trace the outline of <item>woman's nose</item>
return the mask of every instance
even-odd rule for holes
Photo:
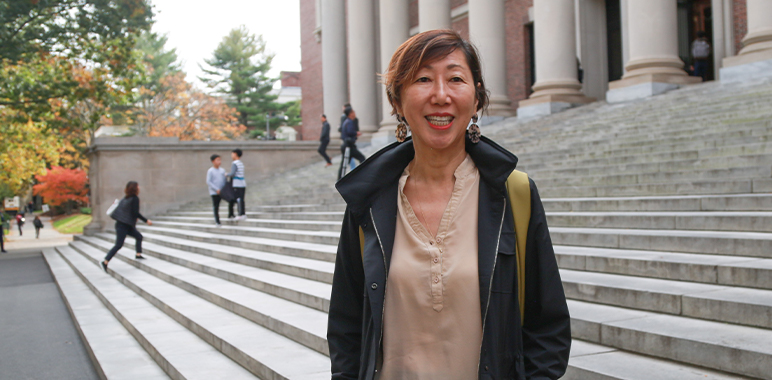
[[[447,84],[442,81],[437,81],[433,87],[432,103],[440,105],[444,105],[450,101],[448,91]]]

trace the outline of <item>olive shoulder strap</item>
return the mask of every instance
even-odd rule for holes
[[[506,184],[513,216],[516,236],[516,252],[517,270],[518,298],[521,317],[521,326],[524,320],[525,302],[525,269],[526,247],[527,236],[531,213],[531,202],[530,185],[527,173],[515,170],[509,176]]]

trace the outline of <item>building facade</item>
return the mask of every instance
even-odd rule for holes
[[[378,146],[392,140],[396,124],[379,78],[396,48],[411,36],[425,30],[452,28],[475,44],[480,52],[486,84],[491,93],[491,104],[485,116],[496,118],[517,115],[522,118],[540,116],[597,100],[619,102],[653,95],[702,80],[689,75],[694,61],[690,49],[699,32],[705,32],[711,47],[707,75],[709,80],[717,79],[723,68],[772,58],[772,0],[763,0],[300,0],[302,72],[302,99],[303,139],[317,139],[321,127],[318,116],[324,112],[335,127],[344,103],[352,103],[360,120],[360,130]]]

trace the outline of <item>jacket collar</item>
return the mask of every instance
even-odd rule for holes
[[[373,202],[373,197],[390,184],[396,183],[407,165],[413,160],[415,153],[412,139],[408,138],[404,143],[396,142],[386,146],[377,152],[336,183],[336,188],[353,212],[359,214],[367,210]],[[502,195],[506,194],[505,181],[515,168],[518,160],[516,156],[486,137],[481,135],[480,143],[475,144],[470,142],[467,137],[465,148],[479,170],[481,179]]]

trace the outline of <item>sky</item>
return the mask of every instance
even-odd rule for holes
[[[266,43],[266,50],[275,54],[270,74],[275,77],[279,76],[280,71],[300,71],[300,51],[299,0],[150,0],[154,7],[155,17],[154,32],[168,35],[167,49],[175,48],[188,80],[201,88],[205,87],[197,79],[202,73],[197,64],[204,64],[204,59],[210,58],[217,46],[231,30],[244,24],[250,32],[256,35],[262,35]]]

